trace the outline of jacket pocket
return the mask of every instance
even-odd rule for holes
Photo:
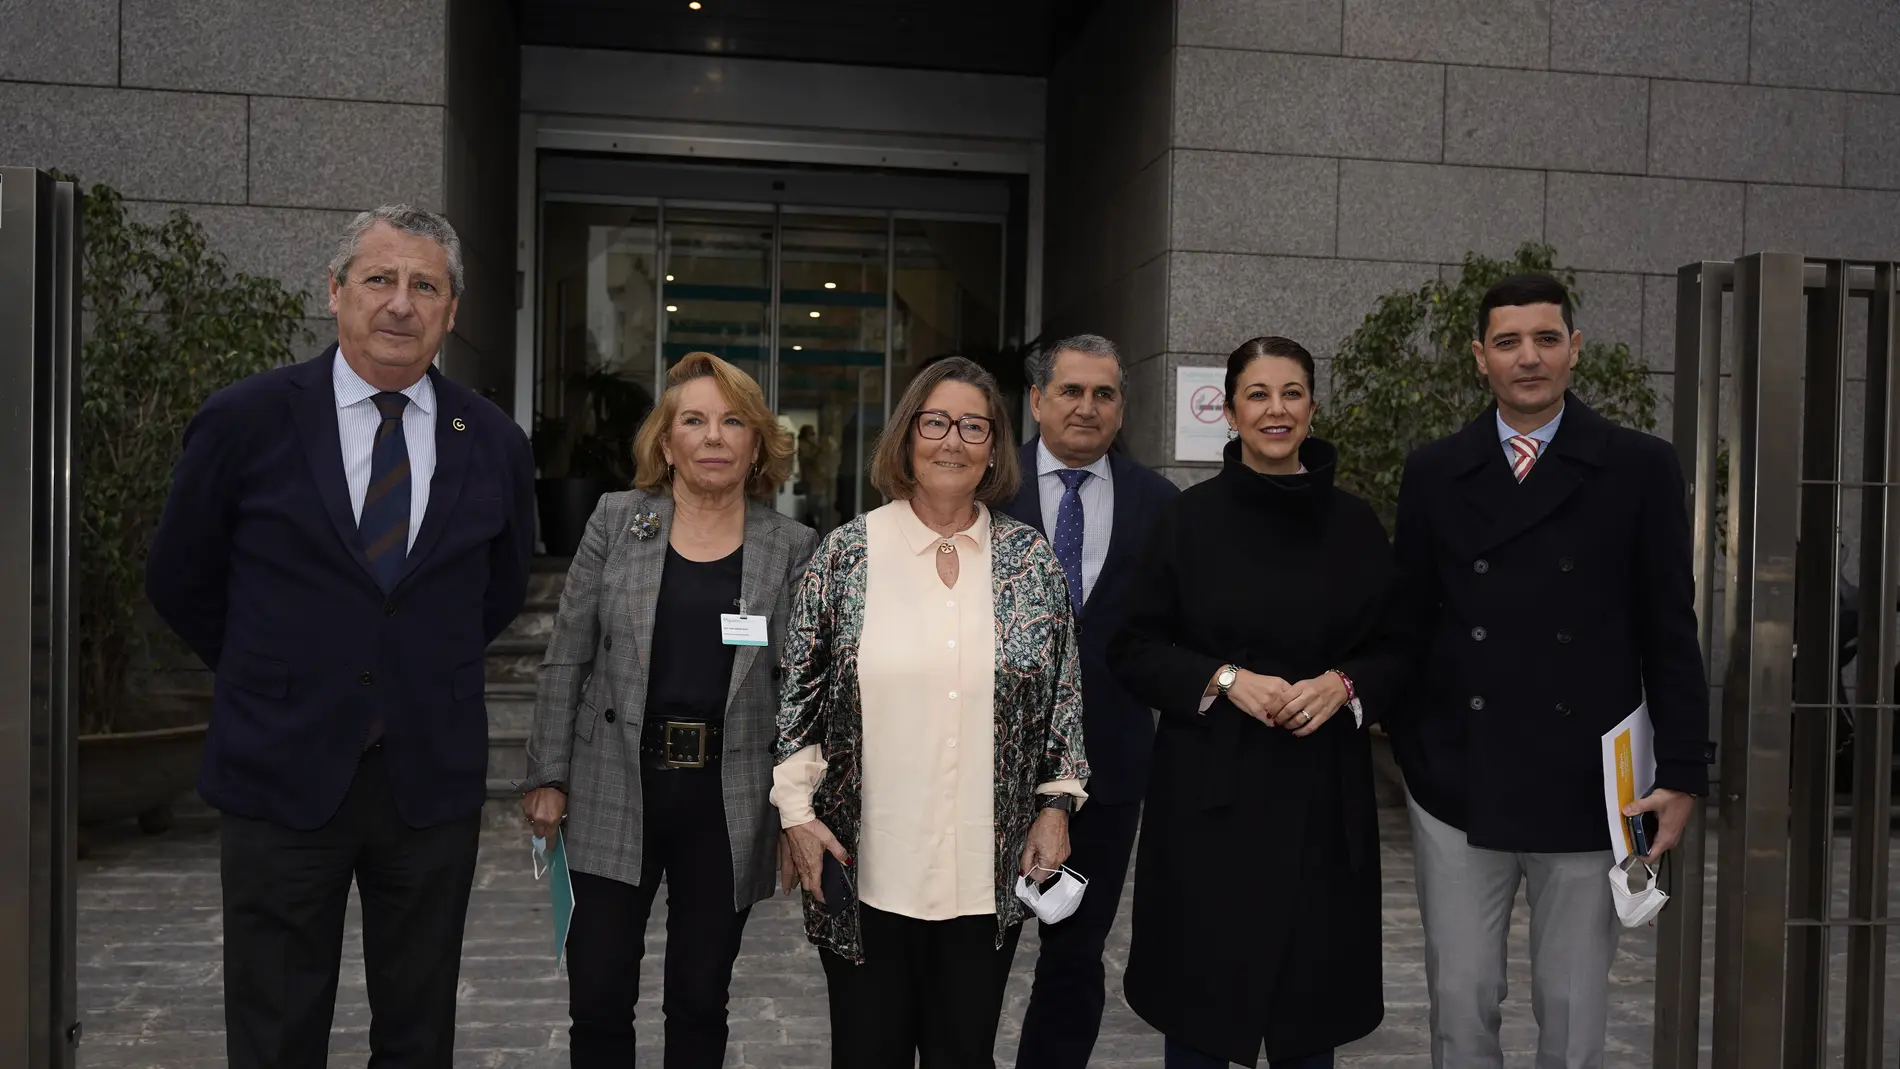
[[[283,662],[254,654],[232,651],[222,657],[216,674],[218,680],[265,697],[281,699],[288,694],[289,666]]]
[[[484,689],[483,661],[478,660],[459,667],[452,672],[451,681],[452,695],[457,700],[465,700],[480,695]]]
[[[583,741],[591,743],[595,731],[595,727],[598,716],[598,710],[589,702],[584,700],[577,706],[574,724],[574,735]]]

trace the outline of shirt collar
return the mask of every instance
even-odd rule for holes
[[[1067,465],[1053,455],[1043,440],[1038,436],[1037,443],[1037,473],[1038,477],[1070,469]],[[1085,467],[1073,470],[1085,470],[1102,480],[1112,482],[1112,469],[1107,453]]]
[[[344,357],[339,347],[333,362],[333,385],[338,408],[342,409],[367,401],[380,391],[357,374]],[[435,395],[430,377],[426,374],[402,392],[417,408],[426,414],[433,414]]]
[[[895,501],[897,524],[909,549],[915,556],[932,551],[945,539],[917,517],[908,500]],[[985,553],[989,552],[991,537],[990,513],[982,503],[978,501],[976,521],[967,529],[959,532],[953,537],[972,543],[977,552]]]
[[[1543,445],[1547,445],[1553,440],[1563,416],[1563,410],[1561,405],[1556,415],[1548,422],[1535,430],[1528,432],[1527,436],[1539,442]],[[1496,420],[1500,443],[1507,442],[1519,433],[1503,421],[1501,410],[1496,413]]]

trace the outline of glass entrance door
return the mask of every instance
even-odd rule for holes
[[[639,420],[664,388],[666,369],[689,351],[710,351],[755,377],[797,443],[793,476],[775,494],[776,508],[823,533],[884,501],[868,480],[869,461],[892,400],[921,366],[945,355],[994,356],[1003,338],[1003,217],[592,196],[563,201],[557,193],[544,201],[535,450],[544,476],[589,475],[630,482],[632,463],[600,464],[606,454],[627,452]],[[603,404],[602,390],[640,403]]]

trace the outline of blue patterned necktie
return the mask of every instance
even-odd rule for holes
[[[1082,559],[1084,536],[1084,512],[1079,490],[1081,484],[1092,474],[1087,469],[1066,469],[1055,472],[1065,489],[1059,504],[1053,541],[1055,553],[1066,577],[1073,614],[1079,619],[1083,603]]]
[[[379,392],[372,399],[381,416],[372,447],[371,472],[359,519],[359,543],[372,572],[385,594],[397,584],[406,559],[411,509],[410,462],[402,420],[409,399],[403,393]]]

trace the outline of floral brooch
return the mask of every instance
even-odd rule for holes
[[[629,529],[638,541],[645,541],[651,539],[659,532],[660,524],[657,514],[650,510],[645,513],[635,517]]]

